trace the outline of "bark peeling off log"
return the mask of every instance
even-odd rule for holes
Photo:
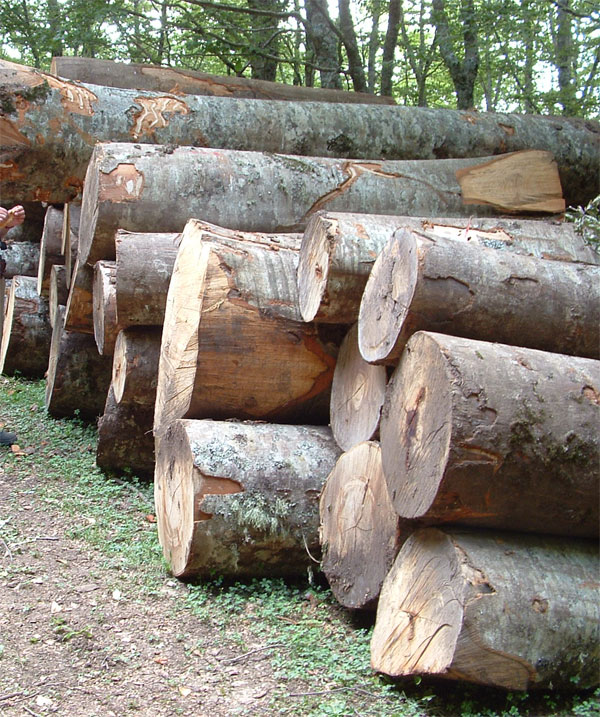
[[[326,427],[282,426],[262,423],[177,420],[170,425],[164,437],[157,441],[157,460],[155,476],[155,498],[160,542],[171,570],[176,576],[241,575],[288,575],[304,573],[311,559],[309,554],[318,555],[318,497],[324,480],[340,453]]]
[[[371,646],[371,661],[374,669],[392,676],[428,674],[509,689],[591,687],[598,683],[598,655],[597,546],[592,542],[509,534],[451,532],[447,534],[435,529],[425,529],[415,533],[405,542],[382,588]]]
[[[430,522],[457,522],[488,527],[583,536],[598,535],[598,467],[600,459],[600,407],[588,396],[595,395],[600,385],[600,361],[458,338],[420,331],[411,339],[389,385],[381,421],[381,441],[384,470],[391,497],[398,513],[407,518],[422,518]]]

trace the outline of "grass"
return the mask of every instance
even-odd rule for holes
[[[455,683],[409,679],[395,684],[371,672],[369,664],[369,643],[373,618],[349,613],[336,604],[321,575],[311,580],[290,582],[279,579],[265,579],[231,583],[218,579],[188,586],[185,599],[174,597],[173,611],[188,610],[211,627],[214,633],[240,649],[231,662],[241,667],[258,652],[267,655],[279,687],[269,695],[269,714],[314,716],[347,715],[404,717],[431,716],[491,717],[529,717],[540,715],[588,717],[600,714],[600,691],[574,693],[511,693]],[[18,436],[23,455],[15,455],[7,448],[0,449],[0,470],[22,479],[23,490],[14,492],[10,505],[0,506],[0,535],[13,544],[18,541],[9,517],[33,490],[40,501],[61,509],[71,536],[89,544],[100,556],[102,565],[127,572],[129,584],[141,601],[163,586],[167,573],[153,523],[147,520],[153,512],[152,487],[131,476],[106,475],[95,466],[96,428],[77,419],[52,419],[44,409],[44,383],[0,376],[0,421]],[[86,635],[70,632],[68,626],[57,622],[56,631],[65,641]]]

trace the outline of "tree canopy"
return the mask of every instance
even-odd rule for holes
[[[600,12],[594,0],[339,0],[63,0],[4,0],[0,7],[0,57],[47,69],[53,56],[72,55],[148,63],[311,86],[319,86],[390,95],[401,104],[452,107],[596,117],[600,114]]]

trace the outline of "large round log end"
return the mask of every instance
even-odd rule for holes
[[[329,269],[331,245],[330,235],[335,229],[337,221],[323,218],[320,214],[315,214],[309,221],[304,233],[300,250],[300,256],[297,275],[298,279],[299,303],[301,315],[304,321],[309,322],[315,318],[324,299]]]

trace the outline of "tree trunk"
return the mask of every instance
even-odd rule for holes
[[[410,340],[388,388],[380,429],[383,465],[390,495],[398,513],[405,518],[421,518],[429,522],[456,522],[503,529],[583,536],[598,536],[599,503],[598,470],[600,455],[600,361],[458,338],[420,331]]]
[[[186,93],[186,94],[268,100],[275,100],[370,104],[394,105],[393,97],[381,97],[363,93],[319,88],[304,87],[231,75],[227,76],[213,75],[191,70],[132,63],[125,64],[94,58],[70,57],[55,57],[52,61],[51,72],[61,77],[86,83],[128,89],[133,88],[172,94]]]
[[[352,323],[358,318],[359,308],[366,282],[377,257],[397,229],[406,228],[425,234],[433,239],[439,237],[460,240],[485,246],[548,259],[600,264],[600,256],[575,233],[573,224],[547,221],[493,218],[438,218],[432,219],[401,216],[388,216],[331,212],[323,211],[312,215],[305,230],[301,247],[298,272],[299,299],[302,316],[305,321]]]
[[[327,423],[329,416],[329,393],[337,350],[341,341],[337,327],[327,333],[319,333],[316,327],[300,322],[295,278],[298,250],[280,246],[287,237],[264,238],[259,242],[229,239],[213,233],[211,241],[200,241],[211,236],[203,225],[192,220],[186,225],[170,284],[164,321],[155,414],[155,436],[161,433],[176,418],[239,418],[291,422]]]
[[[18,275],[23,276],[37,276],[40,257],[40,244],[26,241],[10,243],[5,251],[0,250],[0,261],[3,260],[7,263],[4,272],[4,277],[8,279]]]
[[[50,282],[50,274],[52,266],[56,264],[64,264],[64,256],[62,252],[62,240],[63,210],[49,206],[46,213],[40,244],[38,269],[37,274],[37,290],[39,294],[48,297]]]
[[[51,336],[47,302],[37,292],[37,277],[15,276],[12,281],[5,309],[2,336],[0,347],[0,373],[11,374],[17,372],[28,378],[42,378],[47,368]]]
[[[210,147],[276,153],[375,160],[428,159],[474,156],[483,157],[527,149],[547,150],[555,156],[568,204],[585,205],[594,195],[597,182],[598,150],[598,124],[569,118],[464,112],[452,110],[391,106],[345,105],[313,102],[293,103],[157,94],[73,83],[36,70],[4,61],[0,63],[0,90],[5,98],[3,116],[0,121],[3,200],[68,202],[79,194],[93,147],[100,142],[127,142]]]
[[[101,469],[121,472],[127,469],[141,477],[152,477],[155,465],[154,454],[154,440],[152,434],[153,406],[136,403],[116,402],[112,386],[107,396],[103,414],[98,421],[98,439],[96,451],[96,463]]]
[[[330,409],[330,423],[333,435],[338,445],[346,451],[359,443],[378,437],[380,414],[384,402],[387,379],[387,369],[383,366],[370,365],[362,357],[358,348],[358,326],[354,325],[343,340],[338,355],[332,381]]]
[[[567,689],[592,687],[598,684],[599,603],[597,598],[598,552],[594,542],[504,533],[443,532],[432,528],[419,531],[406,540],[382,588],[371,645],[371,664],[375,670],[392,676],[431,675],[515,690],[535,688]]]
[[[128,328],[119,332],[114,349],[111,389],[116,403],[138,404],[150,407],[153,413],[155,402],[162,328],[158,327],[145,326]]]
[[[170,425],[163,439],[156,442],[155,500],[160,543],[172,573],[177,576],[242,576],[303,575],[313,560],[319,558],[318,523],[318,498],[325,479],[340,453],[327,427],[277,425],[262,423],[177,420]]]
[[[98,261],[94,268],[93,293],[93,314],[94,336],[100,355],[112,357],[117,336],[120,330],[117,313],[116,292],[116,262],[108,261]]]
[[[66,282],[66,270],[64,265],[53,265],[51,270],[48,302],[49,308],[49,321],[51,326],[54,327],[58,311],[59,306],[65,306],[67,301],[68,293]]]
[[[600,266],[551,261],[502,252],[468,243],[439,238],[431,239],[414,231],[404,229],[397,232],[383,249],[373,267],[365,288],[359,314],[359,348],[365,361],[396,364],[411,334],[421,330],[437,331],[465,337],[593,358],[600,356]]]
[[[48,366],[46,390],[46,408],[50,414],[57,417],[78,415],[83,418],[93,420],[103,413],[107,393],[110,385],[111,369],[111,357],[100,356],[93,335],[64,331],[64,309],[59,307],[53,330]]]
[[[163,323],[167,292],[181,236],[176,233],[137,233],[118,230],[115,239],[116,261],[116,299],[119,324],[122,328],[138,325],[157,326]]]
[[[402,521],[395,511],[389,497],[381,465],[380,447],[378,443],[369,441],[357,445],[340,456],[328,477],[322,491],[320,501],[320,537],[322,549],[322,569],[336,598],[344,607],[352,609],[374,609],[384,580],[392,565],[402,543],[408,534],[408,521]]]

